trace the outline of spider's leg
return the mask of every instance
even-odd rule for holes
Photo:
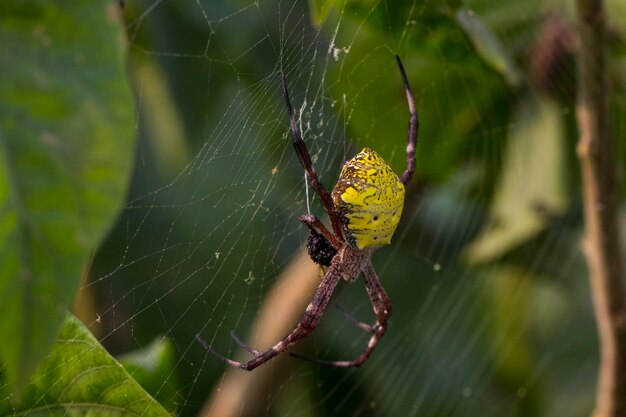
[[[330,195],[319,179],[307,148],[302,138],[296,122],[288,90],[286,78],[283,73],[282,78],[282,86],[284,98],[289,116],[293,143],[296,153],[302,165],[309,177],[313,188],[321,198],[324,208],[330,219],[334,233],[341,241],[343,237],[340,222]]]
[[[219,353],[205,342],[199,335],[195,336],[207,351],[229,365],[250,371],[266,362],[312,332],[317,326],[331,297],[332,294],[341,277],[335,266],[330,266],[314,295],[312,300],[306,309],[303,317],[297,325],[294,330],[272,347],[264,352],[259,352],[250,348],[246,349],[246,345],[241,343],[242,347],[252,353],[257,357],[247,362],[241,362],[230,359]]]
[[[373,333],[365,349],[355,360],[349,361],[327,361],[291,353],[290,355],[319,364],[337,367],[357,367],[363,364],[367,360],[386,331],[388,319],[391,312],[391,303],[370,262],[361,270],[368,294],[378,321],[372,327]]]
[[[320,359],[297,353],[293,352],[290,352],[289,355],[296,358],[317,364],[322,365],[338,367],[351,367],[351,365],[343,365],[343,361],[332,361]]]
[[[240,363],[236,361],[234,361],[224,356],[211,347],[199,334],[198,335],[197,333],[196,338],[200,344],[204,347],[206,351],[212,354],[219,359],[226,363],[236,367],[240,367]]]
[[[372,333],[374,332],[374,326],[371,325],[363,322],[357,319],[349,312],[345,309],[339,305],[335,303],[333,307],[340,311],[348,321],[349,321],[361,329],[367,332]]]
[[[409,109],[410,117],[409,122],[408,141],[406,150],[407,156],[407,167],[403,174],[402,173],[401,182],[406,186],[409,182],[415,170],[416,162],[415,157],[415,153],[419,129],[419,122],[412,93],[404,67],[398,55],[395,56],[399,67],[404,85],[406,95]]]
[[[342,245],[337,239],[325,226],[319,218],[314,215],[310,214],[304,214],[299,217],[299,221],[303,223],[311,230],[316,231],[323,235],[331,244],[337,250],[341,249]]]
[[[261,352],[257,350],[250,347],[241,341],[241,340],[235,333],[233,329],[230,334],[232,339],[243,349],[257,357],[261,354]]]

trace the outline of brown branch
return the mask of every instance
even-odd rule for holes
[[[243,340],[252,347],[262,351],[271,346],[291,331],[304,312],[320,281],[319,267],[313,263],[305,251],[301,250],[265,297],[260,313],[250,333],[250,337]],[[225,374],[200,412],[199,416],[224,417],[242,417],[259,415],[259,410],[264,410],[267,406],[266,402],[275,385],[280,384],[285,375],[287,361],[296,361],[285,352],[252,372],[248,372],[224,365]],[[251,355],[242,352],[248,359]]]
[[[620,198],[619,189],[619,167],[616,158],[616,149],[610,134],[610,128],[606,66],[606,19],[602,0],[577,0],[577,4],[581,45],[579,59],[579,93],[577,107],[577,115],[580,137],[577,151],[580,159],[582,173],[585,220],[586,227],[583,247],[586,257],[600,343],[600,363],[594,417],[626,417],[626,299],[624,266],[621,255],[618,214]]]

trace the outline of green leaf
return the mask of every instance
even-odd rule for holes
[[[477,52],[489,66],[502,75],[510,87],[518,87],[521,83],[522,77],[515,65],[512,58],[496,36],[475,12],[464,8],[459,8],[455,14],[455,19],[469,38]]]
[[[11,396],[4,375],[0,379],[0,416],[10,415],[79,416],[169,416],[167,412],[152,398],[141,387],[114,358],[110,356],[79,320],[68,314],[62,328],[49,356],[45,359],[35,377],[19,396]]]
[[[343,3],[344,0],[310,0],[308,1],[312,24],[318,28],[322,26],[328,17],[331,11],[333,6],[337,5],[337,6],[341,7],[340,3]]]
[[[507,252],[532,238],[546,227],[550,217],[561,215],[566,209],[568,201],[565,179],[565,134],[559,106],[554,102],[533,97],[525,101],[516,115],[513,130],[504,159],[502,177],[497,187],[490,215],[490,220],[485,230],[468,248],[466,252],[467,259],[472,263],[489,262],[502,256]]]
[[[124,65],[123,32],[116,3],[108,0],[55,2],[6,0],[0,3],[0,43],[3,47],[0,56],[0,205],[0,258],[3,264],[0,274],[0,332],[7,343],[0,344],[0,355],[9,383],[23,384],[48,352],[78,286],[81,268],[109,227],[125,195],[133,154],[134,109]]]
[[[141,114],[147,134],[148,139],[162,177],[170,180],[180,173],[190,160],[189,150],[184,125],[168,84],[166,75],[154,61],[143,56],[139,57],[134,56],[130,66],[133,70],[133,77],[138,85],[142,85],[142,109]]]
[[[151,344],[140,350],[134,351],[118,357],[119,361],[138,383],[163,406],[170,411],[174,411],[177,406],[175,400],[179,385],[175,370],[176,366],[176,357],[174,348],[169,339],[163,338],[159,338],[154,340]]]
[[[563,308],[563,298],[549,285],[547,280],[531,275],[526,270],[505,264],[490,267],[479,277],[479,284],[482,288],[479,302],[482,307],[483,315],[490,318],[485,330],[491,340],[497,340],[489,350],[490,361],[494,368],[493,377],[499,389],[513,396],[519,395],[516,405],[516,411],[511,416],[540,416],[539,410],[543,396],[541,387],[538,383],[524,385],[535,375],[539,360],[533,341],[537,327],[544,326],[542,319],[563,324],[562,314],[554,316],[551,311],[543,309],[543,303],[550,302],[555,309]]]

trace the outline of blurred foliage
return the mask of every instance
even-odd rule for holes
[[[68,308],[72,305],[84,264],[109,228],[121,205],[127,189],[133,154],[133,103],[124,65],[123,32],[117,7],[108,1],[91,2],[71,1],[62,5],[38,1],[3,1],[0,5],[0,38],[3,48],[0,58],[0,70],[3,80],[0,84],[0,208],[1,216],[0,250],[3,266],[0,270],[0,335],[11,343],[0,343],[0,356],[9,383],[23,385],[49,350]]]
[[[462,29],[466,32],[479,56],[497,72],[503,76],[510,88],[517,88],[520,84],[522,80],[522,76],[516,66],[513,62],[511,57],[495,35],[486,25],[480,17],[471,10],[460,8],[456,10],[454,17]]]
[[[564,178],[565,168],[564,129],[558,106],[554,102],[537,98],[528,98],[522,104],[526,108],[521,108],[515,116],[515,126],[520,126],[512,131],[509,145],[504,156],[504,163],[507,167],[503,172],[493,198],[490,215],[490,220],[485,231],[466,249],[468,262],[477,263],[489,262],[500,257],[529,239],[533,239],[539,232],[547,227],[551,218],[559,217],[566,213],[568,202]]]
[[[307,235],[296,218],[308,208],[302,171],[288,141],[288,123],[279,85],[280,70],[288,77],[298,119],[322,180],[331,187],[344,160],[366,145],[376,149],[400,173],[404,168],[408,114],[402,84],[392,55],[401,55],[415,95],[421,124],[416,179],[409,189],[404,215],[392,246],[379,252],[373,260],[395,306],[390,331],[367,364],[358,370],[330,369],[296,361],[275,381],[276,389],[258,415],[585,416],[592,407],[597,350],[584,267],[578,249],[581,225],[574,112],[576,43],[572,11],[560,2],[541,0],[500,2],[495,0],[443,1],[302,0],[162,2],[125,1],[124,15],[129,45],[128,68],[137,99],[139,140],[127,206],[90,264],[87,287],[95,299],[92,329],[150,393],[180,415],[195,415],[212,390],[219,388],[224,364],[207,355],[194,339],[198,332],[217,349],[230,355],[238,349],[228,335],[232,328],[245,335],[272,283]],[[0,86],[0,134],[8,172],[21,183],[47,189],[38,206],[62,247],[46,246],[45,256],[72,266],[47,263],[35,277],[45,277],[46,295],[64,288],[60,298],[26,300],[39,307],[27,309],[15,294],[20,259],[13,241],[29,242],[28,228],[12,232],[20,213],[37,218],[30,208],[6,208],[2,258],[11,260],[0,286],[2,317],[0,331],[17,342],[0,348],[9,374],[18,375],[18,353],[34,361],[44,354],[76,286],[82,262],[118,204],[132,150],[128,145],[133,113],[123,83],[120,44],[102,39],[102,19],[115,15],[74,4],[75,19],[49,5],[50,21],[77,28],[80,44],[66,41],[35,47],[56,32],[32,24],[23,34],[3,18],[0,34],[10,49],[1,54],[0,67],[15,83]],[[342,358],[359,352],[368,337],[346,323],[337,312],[328,311],[321,327],[296,349],[327,358]],[[626,136],[624,26],[626,11],[619,0],[607,2],[612,30],[610,75],[615,94],[611,99],[616,139]],[[372,312],[360,283],[338,290],[337,300],[363,320]],[[100,192],[102,178],[110,179],[103,199],[56,189],[57,174],[82,191]],[[36,18],[3,2],[0,11],[25,24]],[[15,192],[38,192],[6,182],[0,197]],[[98,66],[75,73],[77,55]],[[45,109],[46,128],[28,112]],[[85,216],[98,226],[75,230]],[[78,250],[68,237],[77,235],[87,241]],[[93,145],[96,161],[80,153]],[[97,90],[82,82],[94,73]],[[618,142],[620,157],[626,162],[625,141]],[[322,210],[314,197],[310,210],[320,216]],[[28,324],[16,318],[33,318],[20,311],[39,315]],[[97,123],[84,132],[80,123]],[[45,70],[25,64],[39,61]],[[169,342],[153,342],[164,334]],[[63,202],[62,214],[52,210]]]
[[[156,339],[150,344],[140,350],[127,353],[116,358],[122,364],[131,377],[136,381],[165,408],[170,412],[174,412],[176,408],[177,392],[179,389],[178,379],[176,373],[176,356],[174,347],[169,340],[161,337]]]
[[[139,385],[106,351],[83,324],[74,317],[68,314],[55,341],[51,352],[42,363],[35,378],[19,395],[12,395],[4,375],[0,376],[0,415],[93,416],[134,416],[138,415],[169,416],[167,412],[152,398]]]
[[[179,413],[192,416],[223,372],[223,364],[206,355],[192,340],[198,330],[221,352],[235,352],[229,329],[247,329],[265,292],[305,235],[295,219],[305,209],[302,173],[286,139],[287,122],[278,85],[277,68],[286,73],[303,133],[325,183],[332,186],[341,162],[366,145],[376,148],[398,172],[404,168],[407,116],[405,100],[393,53],[401,55],[416,97],[421,122],[417,178],[392,250],[381,251],[374,259],[394,304],[393,329],[364,369],[354,372],[322,368],[310,375],[308,364],[294,363],[289,376],[259,415],[350,415],[356,413],[394,415],[511,415],[528,416],[585,415],[591,409],[596,348],[583,265],[578,252],[581,222],[574,125],[575,47],[564,32],[547,45],[545,32],[557,23],[572,28],[572,11],[547,1],[397,2],[311,0],[307,2],[201,2],[197,4],[161,3],[148,20],[142,16],[152,3],[130,3],[125,11],[131,39],[131,66],[141,106],[140,165],[134,177],[131,206],[98,257],[91,272],[94,277],[109,277],[99,287],[101,310],[131,315],[133,327],[115,328],[103,323],[108,345],[115,351],[145,345],[157,334],[168,331],[184,361],[177,366],[181,381]],[[356,353],[366,338],[329,311],[326,322],[302,348],[312,355],[333,358]],[[361,288],[342,289],[337,298],[362,318],[371,314]],[[167,164],[189,154],[184,183]],[[121,258],[142,262],[126,265],[123,273],[107,276]],[[125,301],[147,282],[151,284],[139,303]],[[166,295],[187,304],[184,311],[163,300]],[[246,189],[270,185],[271,192],[248,194]],[[197,194],[218,205],[189,203]],[[623,98],[611,100],[618,115]],[[617,118],[616,138],[625,126]],[[311,210],[322,212],[315,200]],[[162,135],[174,126],[177,133]],[[152,242],[146,248],[135,241]],[[162,249],[180,247],[177,253]]]

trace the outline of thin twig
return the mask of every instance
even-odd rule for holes
[[[600,347],[600,363],[594,417],[626,417],[626,279],[621,255],[618,213],[620,199],[619,186],[619,168],[616,156],[616,148],[611,137],[608,101],[609,92],[606,71],[606,18],[602,0],[577,0],[581,47],[579,58],[579,93],[577,107],[577,115],[580,137],[577,151],[582,169],[584,207],[586,228],[583,246],[588,265],[590,282],[598,330]]]

